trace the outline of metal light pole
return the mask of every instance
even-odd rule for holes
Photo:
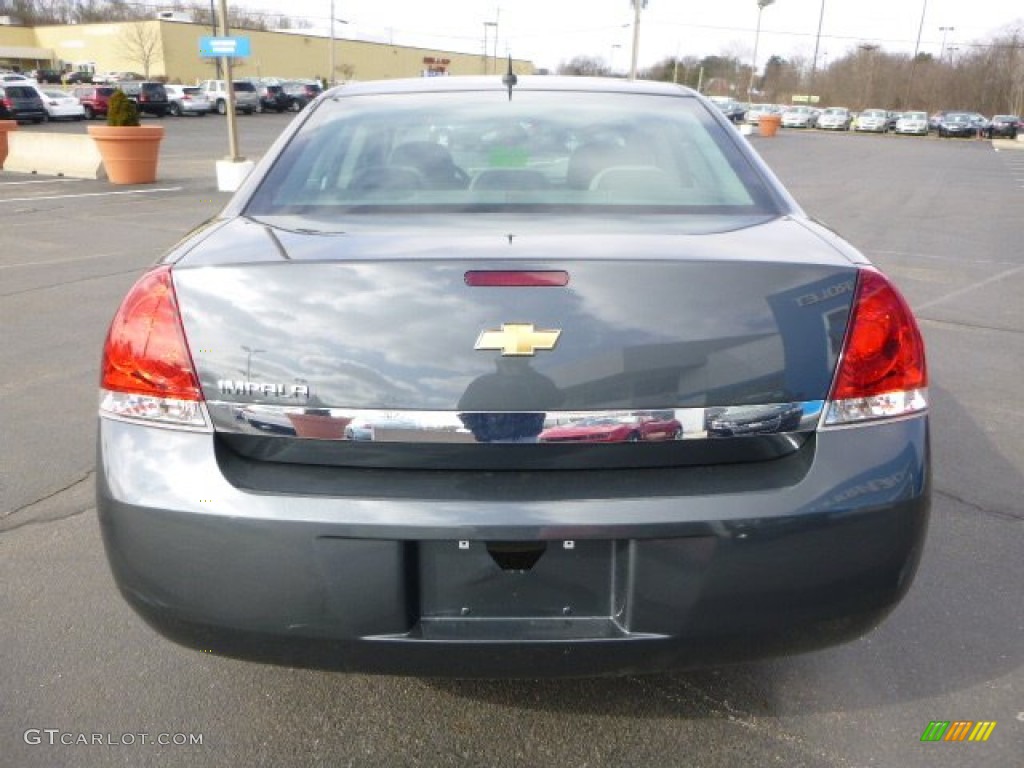
[[[217,37],[217,13],[215,7],[215,0],[210,0],[211,29],[213,37]],[[222,79],[221,62],[219,57],[214,57],[216,72],[216,79]]]
[[[247,382],[251,380],[251,363],[252,357],[257,354],[267,351],[263,349],[253,348],[242,344],[242,349],[246,351],[246,368],[244,372],[245,373]]]
[[[237,128],[235,108],[235,97],[233,81],[233,70],[231,57],[225,56],[223,60],[226,108],[226,120],[228,128],[229,146],[229,155],[228,160],[233,163],[245,160],[239,155]],[[219,0],[221,35],[228,37],[228,13],[226,0]]]
[[[821,34],[825,9],[825,0],[821,0],[821,4],[817,32],[813,57],[809,91],[813,94],[816,75],[818,57]]]
[[[330,17],[329,68],[329,72],[328,81],[329,85],[334,85],[336,81],[335,74],[336,69],[335,56],[335,31],[334,26],[336,22],[344,24],[348,24],[347,20],[335,18],[335,1],[331,0],[330,7]]]
[[[757,59],[759,43],[759,38],[761,26],[761,17],[764,8],[774,3],[774,0],[757,0],[758,10],[758,15],[752,64],[750,80],[748,87],[748,104],[752,102],[752,94],[756,72]]]
[[[489,69],[488,64],[489,53],[488,42],[489,37],[488,32],[490,27],[495,27],[495,49],[496,51],[497,39],[497,21],[483,21],[484,33],[483,58],[483,64],[484,74],[487,74]]]
[[[641,15],[641,10],[646,9],[647,5],[647,0],[631,0],[634,10],[633,35],[631,64],[629,78],[631,80],[636,80],[639,46],[639,31]]]
[[[499,33],[500,8],[496,8],[495,15],[495,20],[493,24],[494,28],[493,57],[493,67],[495,72],[497,72],[498,39]]]
[[[955,31],[955,27],[951,26],[940,26],[939,31],[943,32],[942,42],[941,46],[940,55],[940,61],[945,58],[946,47],[947,33],[953,31]]]
[[[923,0],[922,9],[917,38],[915,45],[914,56],[912,60],[906,91],[904,102],[904,107],[909,107],[911,102],[914,77],[917,65],[921,39],[924,25],[927,7],[927,0]]]

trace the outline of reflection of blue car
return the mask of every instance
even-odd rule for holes
[[[269,409],[263,410],[256,406],[243,409],[240,413],[241,419],[252,427],[269,434],[296,436],[296,431],[291,421],[284,415]]]
[[[345,427],[345,439],[355,441],[375,441],[377,431],[385,431],[391,429],[416,429],[418,425],[410,420],[386,419],[371,422],[359,420],[355,420]]]
[[[798,403],[756,405],[709,409],[705,416],[706,430],[709,437],[728,437],[740,435],[774,434],[798,430],[803,413],[803,406]]]
[[[345,440],[368,441],[373,440],[373,426],[366,422],[353,422],[345,427]]]

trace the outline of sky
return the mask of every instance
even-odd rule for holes
[[[760,36],[756,32],[759,14],[757,0],[649,0],[640,20],[639,68],[672,56],[729,54],[749,63],[758,36],[758,66],[771,55],[813,57],[820,18],[822,22],[818,64],[823,66],[862,43],[879,44],[885,50],[913,53],[924,13],[920,50],[938,55],[943,47],[966,49],[969,43],[984,41],[1015,22],[1024,28],[1024,3],[1015,0],[776,0],[762,10]],[[486,33],[488,52],[493,52],[496,32],[499,55],[532,60],[537,67],[554,68],[577,55],[601,58],[617,71],[627,71],[631,60],[633,11],[630,0],[345,0],[333,0],[334,18],[348,23],[336,23],[335,34],[340,39],[359,39],[471,53],[482,52]],[[316,28],[327,30],[332,0],[289,0],[290,12],[309,21]],[[280,5],[263,0],[232,0],[246,9],[272,11]]]

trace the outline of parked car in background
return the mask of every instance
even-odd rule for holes
[[[853,118],[848,109],[841,107],[828,107],[819,115],[816,128],[823,130],[830,130],[849,131]]]
[[[322,91],[320,84],[312,81],[289,81],[282,84],[285,93],[289,99],[289,108],[293,111],[300,111],[318,96]]]
[[[732,123],[742,123],[748,107],[733,99],[728,97],[711,97],[711,100]]]
[[[926,112],[920,111],[907,111],[902,113],[895,126],[895,133],[899,134],[920,135],[927,135],[929,131],[928,124],[928,116]]]
[[[35,85],[36,81],[34,77],[29,77],[22,73],[14,72],[0,72],[0,85],[10,84],[13,85],[19,84],[24,85]]]
[[[109,100],[117,88],[109,85],[79,85],[72,89],[71,95],[79,99],[83,107],[85,119],[89,120],[99,117],[105,117],[108,110]]]
[[[92,83],[107,84],[113,84],[124,81],[143,81],[146,79],[144,75],[128,71],[112,71],[114,72],[97,73],[93,73],[92,78]]]
[[[236,112],[240,112],[249,115],[254,114],[259,108],[259,98],[256,87],[253,83],[247,80],[234,80],[233,85],[233,92]],[[222,115],[227,113],[228,98],[225,80],[206,80],[198,85],[211,103],[211,109]]]
[[[60,84],[62,81],[62,75],[58,70],[48,69],[38,69],[31,72],[31,76],[35,78],[38,84]]]
[[[781,126],[789,128],[812,128],[816,127],[818,114],[814,108],[803,106],[794,106],[783,111]]]
[[[744,121],[751,125],[758,125],[762,115],[772,115],[779,114],[780,110],[777,105],[764,103],[755,103],[748,106],[744,116]]]
[[[937,125],[937,133],[940,138],[959,137],[974,137],[978,135],[978,127],[971,114],[962,112],[949,112],[942,116]]]
[[[78,98],[66,92],[55,89],[44,89],[36,87],[43,101],[49,120],[83,120],[85,114],[83,106]]]
[[[937,132],[939,125],[948,115],[966,113],[966,110],[960,109],[954,109],[950,110],[939,110],[931,114],[929,118],[929,130],[932,132]]]
[[[286,111],[290,108],[291,99],[280,83],[271,83],[261,82],[255,84],[259,101],[259,103],[257,111],[262,112],[270,111],[280,113]]]
[[[166,84],[164,87],[166,91],[169,104],[168,109],[170,115],[177,116],[189,115],[198,116],[204,116],[211,111],[211,105],[204,92],[197,86],[186,86],[174,84]]]
[[[14,120],[20,122],[43,123],[47,118],[47,112],[42,98],[37,89],[34,80],[25,85],[18,81],[0,83],[0,119]]]
[[[1021,118],[1014,115],[994,115],[985,131],[985,135],[989,138],[1003,137],[1008,138],[1016,138],[1020,126]]]
[[[885,134],[889,132],[889,114],[886,110],[880,109],[866,109],[859,113],[853,125],[853,130],[860,132],[873,132]]]
[[[970,118],[975,127],[977,135],[980,137],[986,134],[990,123],[989,119],[977,112],[967,112]]]
[[[92,78],[93,76],[91,72],[85,71],[74,71],[62,74],[62,82],[67,85],[90,84],[93,82]]]
[[[156,81],[119,81],[116,86],[126,94],[131,100],[135,101],[140,114],[149,114],[162,118],[170,112],[170,104],[164,84]]]

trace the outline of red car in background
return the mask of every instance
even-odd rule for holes
[[[613,416],[587,417],[570,423],[545,429],[539,436],[539,442],[630,442],[672,440],[681,439],[683,435],[682,425],[675,419],[672,411],[642,411]]]
[[[91,120],[97,117],[104,117],[107,113],[110,98],[116,90],[114,86],[104,85],[85,85],[76,87],[71,91],[71,95],[79,99],[83,107],[85,120]]]

